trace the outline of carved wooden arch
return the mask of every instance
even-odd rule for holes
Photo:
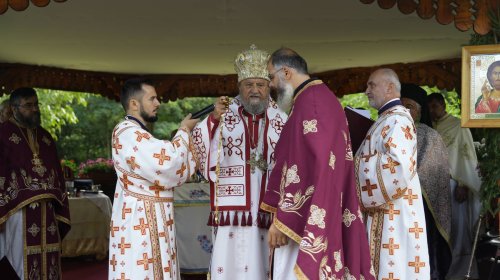
[[[16,11],[22,11],[26,10],[29,6],[30,2],[30,0],[0,0],[0,15],[4,13],[10,8]],[[50,2],[50,0],[31,0],[31,3],[38,7],[43,7],[47,6]],[[64,2],[67,0],[53,0],[51,1],[58,2]]]
[[[423,19],[427,19],[435,17],[438,23],[445,25],[454,22],[457,29],[461,31],[466,31],[472,28],[477,34],[484,35],[488,33],[492,30],[491,22],[488,16],[488,11],[498,11],[500,4],[500,0],[410,0],[377,0],[378,5],[384,9],[388,9],[392,8],[397,4],[399,10],[404,14],[410,14],[416,11],[418,16]],[[365,4],[371,4],[376,0],[359,0]]]
[[[118,100],[120,89],[124,81],[138,75],[75,70],[19,64],[0,63],[0,96],[9,93],[14,89],[25,86],[72,91],[97,93],[114,100]],[[410,82],[422,85],[436,86],[441,89],[456,89],[460,92],[461,64],[461,59],[456,59],[411,63],[403,64],[403,63],[384,65],[373,67],[361,67],[336,70],[313,74],[312,76],[319,77],[340,97],[346,94],[364,92],[369,75],[377,68],[391,68],[399,75],[401,82]],[[153,81],[160,99],[164,101],[187,97],[201,97],[236,96],[238,91],[236,75],[184,75],[166,74],[164,75],[143,75]]]

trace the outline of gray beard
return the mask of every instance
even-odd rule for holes
[[[252,104],[248,102],[246,102],[242,97],[238,97],[241,102],[243,106],[245,111],[251,114],[256,115],[263,113],[267,108],[268,106],[268,99],[267,99],[256,104]]]
[[[284,84],[284,87],[279,88],[278,90],[277,103],[280,109],[285,112],[288,112],[291,108],[293,104],[294,91],[293,87],[289,84]]]

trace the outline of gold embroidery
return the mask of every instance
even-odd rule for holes
[[[313,225],[317,225],[319,228],[324,229],[325,227],[325,223],[324,219],[326,215],[326,210],[318,207],[315,205],[311,205],[310,211],[311,213],[308,219],[308,224]]]
[[[16,144],[19,144],[21,140],[21,139],[17,134],[13,133],[10,137],[9,140]]]
[[[318,131],[317,128],[317,120],[314,119],[309,121],[308,120],[304,120],[303,123],[303,134],[311,133],[315,133]]]
[[[353,154],[352,150],[351,143],[348,143],[346,149],[346,155],[345,159],[349,161],[353,161]]]
[[[293,165],[290,169],[286,170],[286,175],[285,188],[289,186],[292,183],[298,183],[300,182],[300,178],[298,174],[297,175],[298,171],[297,165]],[[286,164],[285,167],[286,169]]]
[[[32,234],[33,238],[34,236],[35,238],[40,231],[40,227],[39,227],[34,223],[33,223],[30,228],[29,227],[27,231]]]
[[[330,153],[329,166],[333,169],[331,170],[335,170],[335,166],[336,158],[332,151],[330,151]]]
[[[346,227],[350,227],[351,223],[355,220],[356,220],[356,216],[350,212],[351,211],[347,208],[344,209],[343,218],[343,223],[344,223]]]
[[[346,280],[356,280],[355,276],[351,275],[349,270],[348,267],[345,267],[344,270],[344,275],[343,279]]]
[[[342,269],[343,265],[342,262],[340,249],[339,251],[335,251],[334,253],[335,267],[335,271],[338,272]]]
[[[50,226],[46,229],[52,234],[50,235],[55,235],[56,231],[57,233],[57,228],[55,224],[54,223],[53,221]]]
[[[320,264],[320,269],[319,278],[322,279],[332,279],[332,270],[330,266],[328,265],[327,264],[328,260],[328,256],[324,256],[321,261]]]
[[[300,243],[300,250],[309,255],[316,262],[317,262],[316,258],[313,256],[316,254],[326,251],[328,243],[327,239],[326,239],[322,236],[315,237],[313,233],[306,230],[305,229],[306,236],[304,236]]]

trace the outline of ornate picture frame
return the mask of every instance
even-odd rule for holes
[[[462,85],[461,108],[461,123],[462,127],[500,127],[500,44],[494,45],[466,46],[462,47]]]

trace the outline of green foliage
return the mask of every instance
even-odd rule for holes
[[[72,107],[73,104],[78,104],[82,106],[86,106],[86,101],[82,94],[71,92],[57,90],[37,89],[36,88],[40,104],[41,103],[40,109],[42,117],[42,125],[57,141],[58,137],[58,134],[61,130],[63,126],[70,124],[76,124],[78,120]]]
[[[125,113],[120,103],[108,99],[99,95],[83,93],[73,93],[86,101],[86,105],[73,103],[72,105],[78,124],[74,125],[66,124],[61,128],[57,135],[60,139],[57,143],[60,154],[62,158],[75,160],[78,163],[85,162],[90,159],[105,158],[111,158],[112,145],[111,140],[112,130],[119,121],[123,119]],[[154,124],[153,133],[158,139],[170,139],[171,132],[177,129],[182,119],[189,113],[195,112],[208,105],[214,102],[213,98],[186,98],[181,100],[171,101],[167,103],[161,104],[158,112],[159,120]]]
[[[378,118],[377,110],[373,108],[369,105],[369,102],[367,97],[366,94],[362,93],[356,93],[354,94],[344,95],[340,100],[342,106],[344,107],[349,106],[353,108],[360,108],[365,109],[370,111],[371,118],[375,120]]]
[[[195,112],[209,105],[214,103],[214,98],[194,97],[196,98],[188,97],[189,98],[179,99],[175,101],[170,101],[161,105],[158,113],[159,119],[154,125],[153,133],[157,138],[162,139],[170,139],[172,132],[177,130],[181,121],[182,121],[187,114]]]
[[[87,106],[80,104],[72,104],[78,123],[77,125],[65,125],[58,134],[59,138],[57,144],[61,158],[72,159],[78,162],[83,162],[89,159],[102,158],[110,158],[111,152],[111,136],[114,126],[123,118],[124,114],[122,107],[119,103],[108,99],[99,95],[84,93],[73,93],[85,99]]]
[[[499,164],[500,154],[500,129],[480,129],[477,133],[483,137],[480,144],[476,148],[482,182],[481,191],[481,200],[483,204],[483,209],[491,213],[495,213],[499,211],[499,207],[497,199],[500,197],[500,168]]]

